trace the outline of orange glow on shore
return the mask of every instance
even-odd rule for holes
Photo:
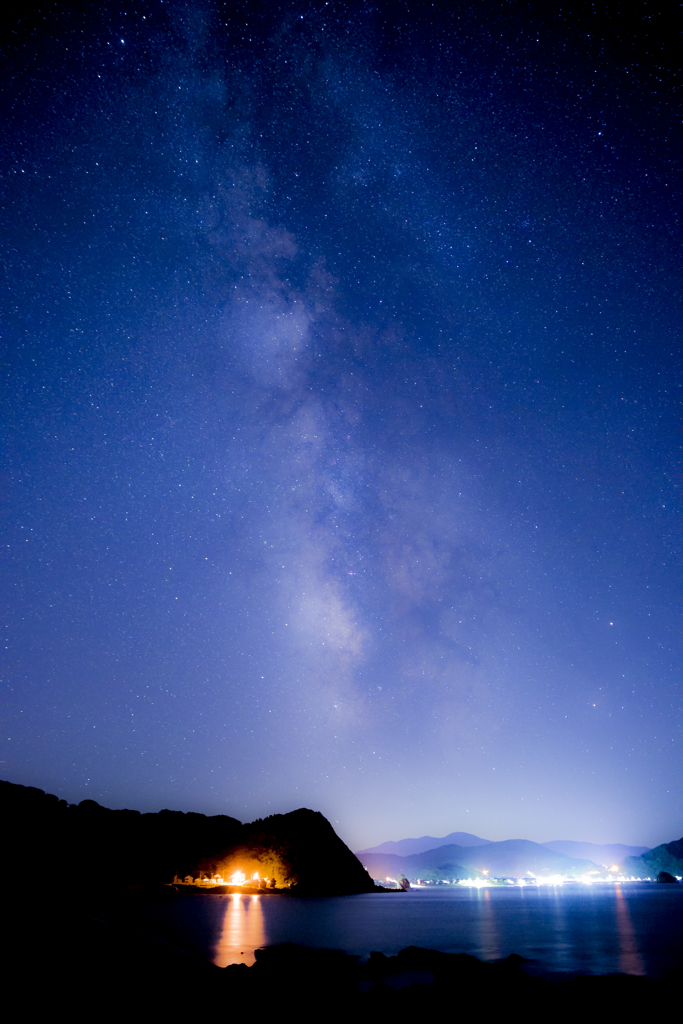
[[[290,870],[276,851],[260,847],[256,849],[250,848],[236,848],[216,866],[217,875],[225,879],[225,884],[231,886],[256,889],[275,888],[285,886],[295,880],[291,877]]]

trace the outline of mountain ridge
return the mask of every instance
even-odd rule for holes
[[[396,841],[387,841],[376,846],[357,851],[356,855],[375,853],[385,853],[400,856],[407,856],[424,852],[447,845],[458,845],[463,847],[487,845],[490,841],[466,832],[457,831],[441,838],[429,836],[424,836],[417,838],[409,838]]]
[[[572,858],[548,849],[542,845],[526,840],[507,840],[500,842],[490,842],[478,847],[464,847],[451,844],[403,857],[385,853],[361,853],[357,855],[372,877],[395,877],[400,874],[432,880],[448,880],[476,875],[483,877],[523,877],[528,875],[571,874],[582,874],[599,869],[595,863],[579,858]]]
[[[558,853],[593,861],[601,866],[608,867],[615,865],[621,865],[626,857],[639,857],[650,849],[644,846],[631,846],[623,844],[597,844],[568,840],[557,840],[540,844]]]
[[[597,844],[571,840],[556,840],[536,845],[573,860],[589,862],[592,869],[596,867],[606,868],[623,865],[627,858],[637,858],[646,854],[650,848],[643,846],[633,846],[619,843],[605,844]],[[483,839],[470,833],[462,832],[454,832],[441,838],[426,835],[418,838],[408,838],[396,841],[387,841],[375,846],[355,851],[358,858],[367,857],[372,855],[406,857],[425,854],[451,845],[466,848],[480,847],[497,845],[494,841]],[[525,840],[506,840],[505,842],[532,842]]]

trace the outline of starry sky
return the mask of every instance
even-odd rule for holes
[[[104,1],[95,5],[26,3],[2,28],[2,231],[5,395],[4,686],[0,776],[76,801],[90,797],[107,806],[227,813],[244,821],[305,805],[323,812],[354,850],[390,839],[463,830],[491,839],[576,840],[656,845],[682,833],[677,536],[674,529],[680,303],[680,109],[673,90],[674,36],[657,6],[518,2],[441,3]]]

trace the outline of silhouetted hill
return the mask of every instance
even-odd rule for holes
[[[297,886],[296,891],[338,893],[370,891],[375,887],[360,863],[321,814],[305,808],[242,825],[236,818],[166,810],[141,815],[139,811],[106,809],[91,799],[74,806],[38,789],[0,781],[0,819],[3,825],[2,866],[5,877],[48,877],[59,880],[97,884],[148,884],[172,882],[173,877],[238,867],[248,875],[254,870],[277,879],[278,884]]]
[[[544,847],[566,856],[588,860],[605,867],[609,867],[613,865],[621,865],[624,859],[629,856],[639,856],[648,851],[647,847],[628,846],[621,844],[607,844],[603,845],[565,840],[542,843]]]
[[[140,884],[171,881],[176,872],[183,875],[194,870],[202,859],[220,853],[237,840],[242,828],[239,820],[223,815],[209,817],[202,814],[165,810],[145,815],[133,810],[109,810],[93,800],[83,800],[76,806],[38,789],[0,782],[0,810],[8,838],[2,852],[6,871],[28,875],[35,871],[41,877],[47,868],[51,874],[71,879],[114,879],[126,883]]]
[[[410,878],[418,877],[431,880],[460,878],[487,872],[489,877],[521,877],[531,874],[579,874],[595,869],[594,863],[577,858],[571,858],[547,849],[539,844],[524,840],[509,840],[478,847],[446,846],[405,857],[382,854],[362,854],[362,861],[373,877],[396,877],[399,872]]]
[[[434,853],[438,851],[430,851],[405,857],[401,857],[391,854],[364,853],[360,855],[362,864],[374,879],[398,879],[402,874],[411,879],[420,878],[427,880],[449,880],[467,877],[475,872],[453,858],[452,851],[463,849],[452,845],[441,848],[444,852],[438,865],[429,864],[425,859],[426,853]]]
[[[656,847],[637,857],[626,857],[622,865],[624,873],[638,877],[656,877],[660,871],[665,871],[675,876],[683,876],[683,838]]]
[[[218,870],[226,877],[238,867],[248,875],[256,870],[261,876],[275,877],[279,886],[291,884],[299,894],[365,892],[374,890],[374,884],[358,859],[336,834],[328,821],[321,813],[303,808],[286,814],[278,814],[244,825],[236,842],[222,856],[203,863],[201,867]]]
[[[489,841],[465,832],[454,832],[442,838],[437,838],[429,836],[423,836],[419,838],[410,838],[397,841],[387,841],[377,846],[357,852],[357,856],[367,853],[383,853],[401,856],[408,856],[449,845],[456,845],[464,847],[486,845]]]

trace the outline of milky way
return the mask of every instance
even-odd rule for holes
[[[536,4],[464,6],[315,3],[226,5],[153,1],[122,10],[106,2],[85,13],[66,4],[26,12],[5,32],[3,192],[7,390],[7,645],[2,777],[80,800],[152,810],[167,807],[252,818],[305,805],[322,810],[354,849],[402,836],[469,831],[493,840],[514,837],[656,844],[680,834],[680,727],[674,606],[678,596],[673,472],[680,285],[676,146],[667,26],[637,9],[630,22],[577,5],[571,15]]]

